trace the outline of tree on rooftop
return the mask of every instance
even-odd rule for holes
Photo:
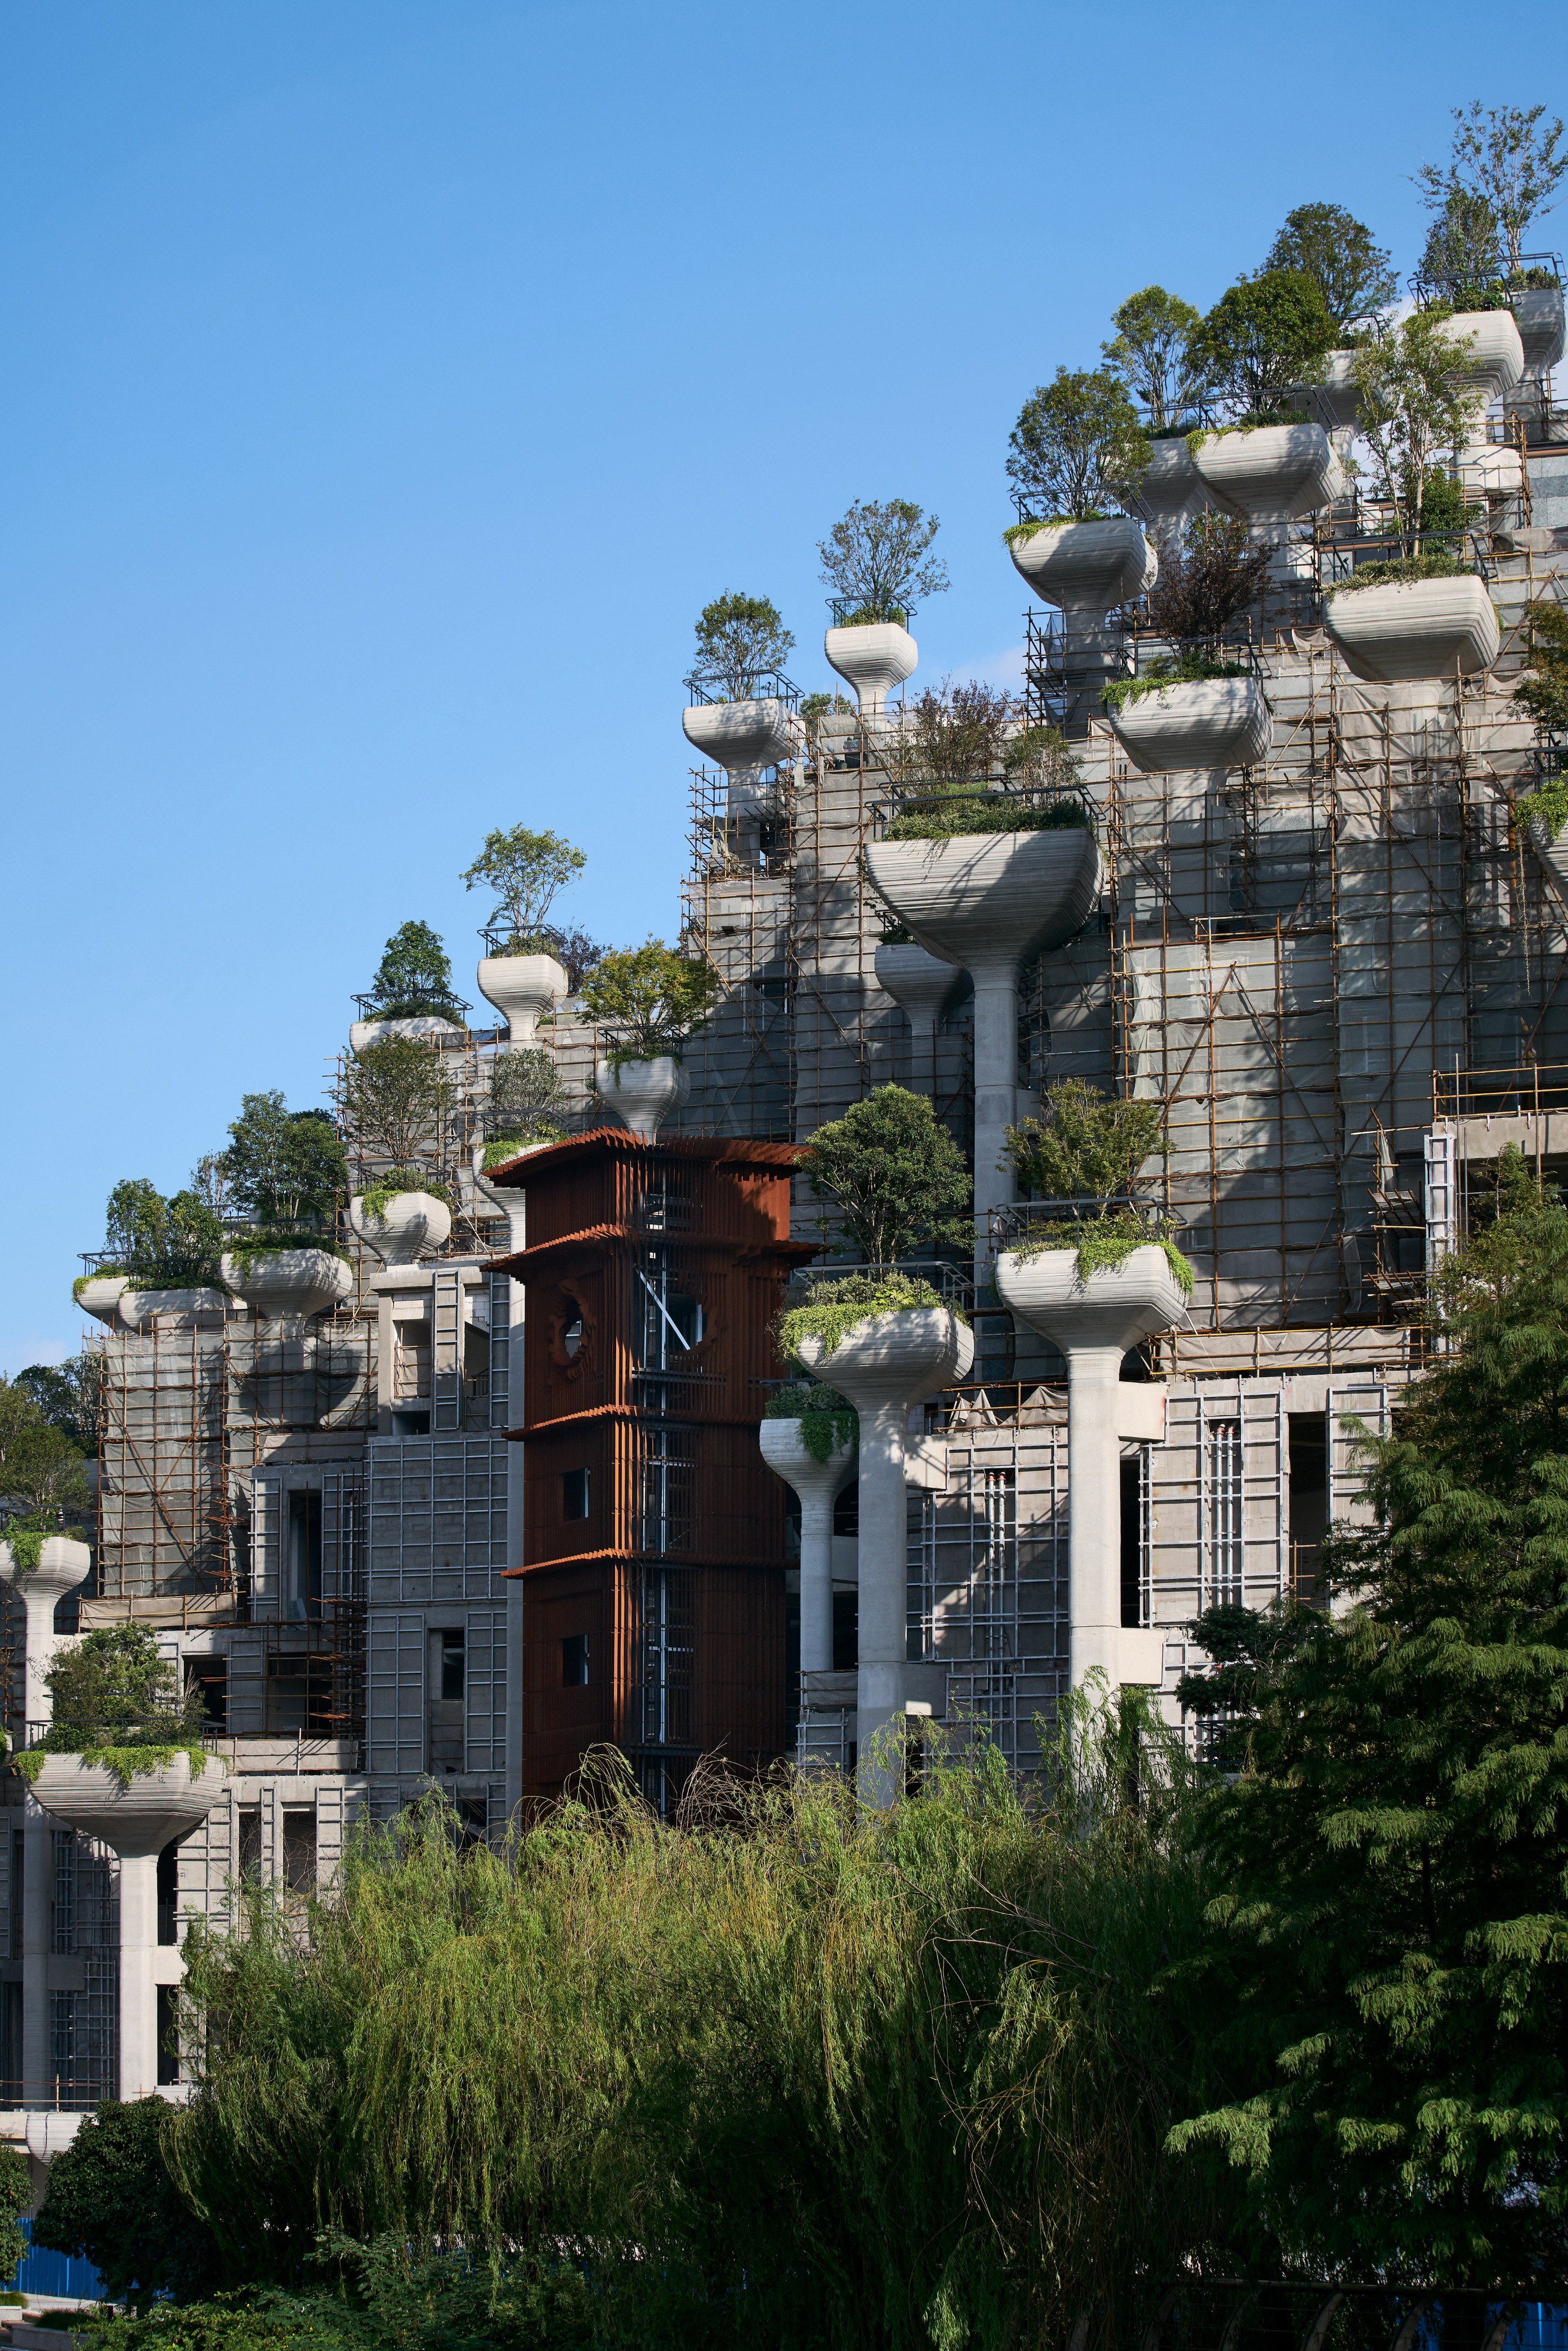
[[[214,1280],[224,1240],[222,1219],[194,1191],[187,1188],[165,1199],[149,1178],[123,1179],[110,1193],[106,1212],[106,1244],[112,1262],[147,1288],[195,1286]]]
[[[651,1060],[668,1055],[680,1056],[680,1049],[723,993],[719,977],[704,958],[685,956],[651,936],[641,947],[608,953],[586,979],[580,996],[586,1017],[608,1029],[613,1041],[611,1061]]]
[[[1463,187],[1454,187],[1431,224],[1423,251],[1418,275],[1427,285],[1458,297],[1457,307],[1463,308],[1466,295],[1496,285],[1504,276],[1500,225],[1488,200]]]
[[[330,1221],[346,1188],[347,1174],[343,1145],[333,1120],[325,1111],[288,1112],[282,1091],[243,1095],[239,1117],[230,1125],[231,1143],[224,1156],[234,1202],[264,1228],[284,1232]]]
[[[1202,401],[1207,388],[1202,371],[1193,360],[1192,340],[1201,323],[1201,314],[1191,305],[1155,284],[1131,295],[1112,315],[1115,339],[1101,345],[1105,365],[1145,406],[1148,429],[1156,434],[1178,424]]]
[[[1264,272],[1283,271],[1301,273],[1315,283],[1336,333],[1397,300],[1400,280],[1391,266],[1391,253],[1376,245],[1371,229],[1343,206],[1316,202],[1294,208],[1286,217],[1263,265]]]
[[[1484,410],[1484,395],[1455,382],[1455,363],[1473,347],[1474,337],[1455,338],[1446,331],[1448,310],[1437,306],[1411,315],[1389,332],[1355,350],[1351,371],[1359,394],[1358,430],[1372,450],[1382,475],[1381,492],[1395,504],[1401,531],[1412,539],[1419,528],[1427,478],[1471,436]]]
[[[704,607],[696,623],[693,683],[733,701],[753,696],[761,676],[781,669],[795,643],[771,600],[729,592]]]
[[[439,1055],[422,1038],[392,1036],[373,1042],[354,1054],[344,1078],[345,1123],[360,1161],[386,1160],[402,1172],[439,1158],[441,1124],[452,1096]]]
[[[973,1225],[964,1215],[973,1192],[962,1153],[935,1115],[928,1099],[891,1084],[875,1089],[840,1117],[816,1129],[799,1165],[815,1196],[836,1203],[841,1222],[841,1249],[880,1270],[889,1269],[921,1246],[973,1248]]]
[[[1089,518],[1117,507],[1120,486],[1135,481],[1148,463],[1150,450],[1124,382],[1108,368],[1071,373],[1060,365],[1051,384],[1038,387],[1025,402],[1010,437],[1007,473],[1031,512],[1042,518]]]
[[[1419,2281],[1523,2283],[1535,2274],[1561,2277],[1568,2245],[1568,1212],[1544,1200],[1518,1153],[1500,1174],[1498,1215],[1433,1277],[1434,1314],[1449,1347],[1403,1399],[1394,1436],[1367,1441],[1369,1526],[1337,1531],[1322,1553],[1335,1612],[1296,1617],[1278,1641],[1228,1638],[1233,1697],[1244,1701],[1245,1770],[1214,1793],[1198,1832],[1226,1889],[1212,1907],[1210,1995],[1230,2045],[1219,2053],[1234,2092],[1177,2131],[1177,2144],[1218,2146],[1249,2180],[1258,2218],[1299,2256]]]
[[[939,689],[926,688],[906,712],[904,726],[888,738],[879,754],[892,779],[904,791],[951,787],[988,778],[1002,760],[1009,728],[1017,714],[1013,698],[1007,691],[973,680],[958,684],[946,678]]]
[[[496,902],[489,924],[505,924],[509,933],[507,953],[549,951],[548,942],[542,949],[536,946],[555,895],[586,866],[586,855],[552,831],[536,831],[520,823],[508,831],[492,830],[477,857],[460,875],[469,891],[481,886],[490,891]]]
[[[1228,288],[1205,319],[1195,339],[1195,355],[1237,414],[1275,412],[1284,404],[1290,387],[1311,377],[1333,342],[1335,327],[1316,279],[1301,269],[1268,269]]]
[[[1533,221],[1556,207],[1558,187],[1568,172],[1568,152],[1563,149],[1564,128],[1562,119],[1544,123],[1544,107],[1483,109],[1478,100],[1467,110],[1450,109],[1455,127],[1448,168],[1424,163],[1413,177],[1428,209],[1443,215],[1456,193],[1484,202],[1498,225],[1511,273],[1521,269],[1523,240]]]
[[[16,1374],[15,1385],[32,1398],[45,1422],[85,1455],[95,1455],[99,1448],[99,1423],[102,1385],[102,1362],[98,1351],[87,1350],[57,1365],[32,1364]]]
[[[945,564],[928,552],[940,527],[937,517],[925,515],[919,505],[901,498],[882,503],[855,501],[817,549],[823,566],[820,577],[839,600],[852,607],[857,622],[905,622],[915,603],[948,589]]]
[[[404,923],[388,940],[371,988],[374,1017],[397,1019],[433,1015],[462,1024],[469,1007],[455,996],[450,961],[440,936],[425,922],[412,920]]]
[[[1050,1200],[1105,1200],[1127,1195],[1141,1186],[1140,1171],[1151,1155],[1165,1154],[1161,1103],[1140,1098],[1111,1098],[1082,1080],[1061,1080],[1045,1092],[1041,1113],[1008,1128],[1005,1155],[1021,1186],[1035,1197]]]

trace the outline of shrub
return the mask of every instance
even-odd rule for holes
[[[1159,543],[1159,574],[1145,602],[1149,628],[1169,639],[1214,645],[1232,621],[1255,601],[1267,573],[1270,549],[1251,543],[1247,524],[1239,519],[1205,513],[1192,519],[1182,535],[1166,534]]]
[[[1006,792],[956,792],[922,799],[903,810],[889,824],[885,837],[890,841],[942,840],[963,835],[1009,833],[1033,830],[1066,829],[1092,830],[1092,817],[1082,801],[1069,798],[1041,805]]]
[[[0,2277],[9,2278],[15,2274],[27,2245],[19,2223],[21,2216],[31,2208],[34,2199],[30,2168],[26,2154],[9,2146],[0,2148]]]
[[[799,1167],[817,1198],[835,1201],[841,1216],[841,1250],[852,1249],[878,1269],[890,1267],[922,1245],[972,1248],[973,1230],[961,1215],[972,1197],[970,1179],[958,1146],[936,1120],[929,1100],[893,1084],[875,1089],[838,1120],[827,1122],[810,1137]]]
[[[1408,583],[1430,579],[1467,576],[1471,567],[1447,553],[1433,550],[1411,557],[1360,564],[1345,578],[1331,584],[1324,591],[1326,595],[1337,595],[1379,586]]]
[[[1012,695],[975,680],[956,686],[947,678],[939,690],[926,689],[904,713],[903,725],[878,747],[883,766],[903,790],[967,783],[989,776],[1000,763],[1009,730],[1016,715]]]
[[[439,1157],[442,1124],[452,1103],[452,1091],[437,1051],[422,1038],[390,1037],[366,1046],[352,1056],[343,1084],[345,1123],[359,1159],[386,1158],[400,1169]]]
[[[1186,653],[1176,660],[1157,660],[1140,676],[1111,682],[1103,690],[1103,700],[1107,709],[1121,710],[1129,703],[1173,686],[1225,678],[1248,677],[1252,674],[1245,665],[1221,664]]]
[[[448,1189],[420,1168],[401,1168],[387,1171],[368,1185],[361,1196],[361,1209],[366,1217],[379,1221],[384,1220],[388,1207],[394,1198],[412,1193],[423,1193],[441,1202],[450,1209],[456,1206]]]
[[[1061,1080],[1045,1091],[1041,1114],[1008,1128],[1003,1155],[1023,1189],[1045,1200],[1105,1200],[1128,1194],[1140,1184],[1140,1169],[1151,1155],[1165,1154],[1163,1105],[1138,1098],[1110,1099],[1082,1080]]]
[[[72,2145],[52,2159],[32,2239],[34,2245],[89,2261],[100,2273],[109,2299],[146,2303],[163,2293],[183,2303],[209,2293],[223,2281],[213,2233],[192,2211],[171,2178],[162,2149],[171,2108],[161,2097],[149,2096],[131,2102],[106,2101],[82,2121]],[[185,2337],[171,2334],[156,2338],[171,2350]],[[126,2335],[110,2328],[112,2340],[122,2345]]]
[[[606,1057],[616,1072],[628,1061],[670,1056],[679,1061],[681,1048],[722,996],[722,981],[706,959],[684,956],[651,936],[643,946],[606,954],[582,987],[582,1005],[587,1017],[608,1029],[612,1040]]]
[[[848,1332],[873,1314],[945,1306],[946,1302],[930,1282],[891,1271],[873,1276],[857,1275],[815,1281],[807,1302],[786,1310],[779,1318],[778,1334],[780,1350],[790,1361],[799,1362],[800,1344],[809,1338],[820,1339],[830,1358]],[[968,1319],[959,1311],[959,1320]]]
[[[106,1244],[111,1256],[130,1277],[133,1286],[150,1289],[200,1286],[215,1282],[224,1238],[222,1219],[189,1188],[166,1199],[147,1178],[121,1180],[110,1194],[106,1217]]]

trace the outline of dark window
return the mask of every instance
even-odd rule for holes
[[[586,1520],[590,1514],[590,1470],[585,1467],[564,1471],[561,1476],[562,1496],[562,1518],[567,1520]]]
[[[242,1880],[258,1884],[262,1876],[262,1825],[261,1812],[259,1806],[242,1806],[239,1810],[239,1873]]]
[[[157,1940],[160,1946],[170,1947],[177,1942],[178,1876],[176,1843],[171,1842],[161,1850],[157,1858],[156,1900],[157,1904]]]
[[[7,1982],[3,1988],[3,2014],[0,2018],[0,2040],[3,2043],[5,2090],[9,2105],[21,2106],[23,2095],[22,2028],[23,2022],[23,1985],[19,1982]]]
[[[1328,1437],[1326,1414],[1293,1413],[1289,1416],[1289,1511],[1292,1586],[1298,1598],[1309,1603],[1317,1597],[1320,1547],[1328,1527]]]
[[[315,1886],[317,1873],[317,1826],[315,1812],[313,1808],[284,1811],[283,1856],[284,1877],[289,1887],[298,1893],[308,1892]]]
[[[313,1653],[292,1653],[267,1656],[267,1729],[275,1735],[331,1737],[338,1728],[333,1716],[333,1686],[331,1659]]]
[[[180,2079],[178,2045],[175,2028],[175,2005],[173,1987],[160,1985],[155,1988],[157,2060],[156,2080],[159,2085],[174,2085]]]
[[[187,1657],[185,1667],[186,1689],[199,1691],[209,1722],[214,1729],[222,1729],[226,1727],[227,1659],[204,1656]]]
[[[858,1485],[852,1482],[834,1499],[832,1531],[835,1537],[858,1539],[859,1525],[858,1513]]]
[[[589,1684],[589,1635],[583,1633],[562,1637],[561,1643],[561,1681],[564,1687],[585,1687]]]
[[[1123,1458],[1120,1466],[1120,1503],[1121,1622],[1124,1627],[1139,1627],[1152,1623],[1152,1596],[1146,1533],[1147,1455],[1142,1448],[1136,1455]]]
[[[319,1490],[292,1490],[288,1495],[288,1614],[294,1618],[319,1618],[322,1605],[322,1496]]]
[[[580,1310],[570,1315],[562,1327],[561,1341],[563,1350],[569,1357],[574,1357],[580,1347],[583,1336],[583,1318]]]
[[[425,1436],[429,1433],[430,1418],[428,1410],[408,1410],[397,1409],[392,1413],[392,1435],[403,1437]]]
[[[486,1840],[488,1824],[488,1802],[484,1795],[469,1795],[457,1798],[460,1841],[465,1846],[471,1846]]]
[[[462,1700],[465,1695],[465,1637],[463,1629],[443,1631],[440,1636],[440,1696],[443,1701]]]
[[[848,1671],[858,1667],[858,1593],[850,1591],[834,1593],[832,1606],[832,1666],[834,1671]]]

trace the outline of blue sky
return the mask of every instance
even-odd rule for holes
[[[8,856],[3,940],[10,1022],[0,1369],[59,1356],[77,1343],[68,1285],[120,1176],[176,1186],[255,1088],[312,1104],[389,932],[414,914],[444,932],[467,994],[480,907],[455,878],[489,826],[523,820],[564,831],[591,861],[562,912],[614,943],[675,930],[686,765],[678,719],[695,612],[728,588],[773,595],[799,639],[793,674],[824,684],[815,543],[853,496],[910,496],[938,514],[954,588],[918,616],[923,679],[1008,672],[1025,597],[1003,549],[1005,435],[1022,399],[1058,363],[1092,365],[1113,304],[1155,279],[1205,305],[1262,256],[1290,206],[1320,198],[1349,204],[1412,266],[1423,219],[1407,172],[1447,153],[1448,106],[1563,100],[1564,11],[1522,0],[1502,41],[1478,42],[1475,11],[1445,5],[1071,9],[995,0],[734,7],[517,0],[60,0],[0,13],[0,277],[9,358],[0,380],[0,722]]]

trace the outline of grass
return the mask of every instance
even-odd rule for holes
[[[815,1284],[810,1302],[783,1313],[779,1324],[780,1351],[791,1361],[799,1361],[799,1346],[809,1336],[822,1340],[825,1353],[831,1356],[848,1332],[860,1322],[878,1313],[944,1307],[946,1302],[931,1283],[892,1271],[881,1277],[852,1275]]]
[[[1249,677],[1252,673],[1244,665],[1222,664],[1187,657],[1176,664],[1156,662],[1141,676],[1114,681],[1105,686],[1102,699],[1108,709],[1121,710],[1132,701],[1177,686],[1217,679]]]
[[[1194,1268],[1173,1241],[1153,1231],[1136,1216],[1123,1212],[1080,1221],[1063,1221],[1035,1228],[1008,1251],[1024,1264],[1046,1252],[1075,1249],[1079,1279],[1087,1283],[1096,1271],[1115,1270],[1139,1247],[1159,1246],[1185,1297],[1191,1300],[1195,1280]]]
[[[1058,829],[1092,830],[1092,820],[1080,800],[1065,798],[1042,806],[1009,794],[962,789],[926,799],[894,818],[884,837],[890,841],[938,840],[965,836]]]
[[[1335,595],[1379,586],[1408,583],[1433,579],[1468,576],[1470,567],[1447,553],[1430,552],[1412,558],[1367,563],[1357,567],[1347,578],[1334,583],[1324,593]]]

